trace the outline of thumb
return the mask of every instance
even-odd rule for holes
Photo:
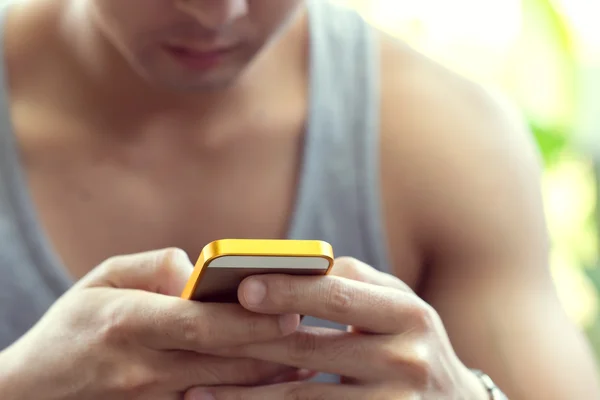
[[[184,250],[173,248],[165,249],[135,254],[112,257],[101,264],[78,282],[76,286],[84,288],[97,287],[111,287],[125,289],[135,289],[172,296],[179,296],[183,289],[193,270],[193,266]]]

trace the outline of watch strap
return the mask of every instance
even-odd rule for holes
[[[490,396],[490,400],[509,400],[508,398],[498,387],[488,375],[480,370],[474,369],[470,369],[479,379],[487,390]]]

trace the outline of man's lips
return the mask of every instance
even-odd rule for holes
[[[236,47],[202,48],[174,45],[166,45],[165,50],[178,61],[183,64],[194,69],[206,69],[216,66],[221,63],[224,59],[235,51]]]

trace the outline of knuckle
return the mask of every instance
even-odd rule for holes
[[[346,314],[351,312],[352,307],[355,296],[356,296],[355,289],[344,283],[341,279],[331,278],[324,287],[325,309],[329,312],[337,314]]]
[[[414,329],[420,332],[427,332],[434,331],[438,320],[437,314],[433,307],[422,301],[418,301],[420,302],[415,302],[415,304],[411,306],[406,308],[404,312],[409,315],[407,316],[411,322],[413,329]]]
[[[144,394],[151,392],[156,386],[160,384],[160,377],[150,368],[137,364],[139,365],[129,365],[125,368],[119,368],[118,372],[112,375],[108,384],[110,392],[119,393],[126,393],[129,398],[144,398]]]
[[[193,344],[199,348],[209,347],[214,342],[216,337],[215,327],[211,316],[204,316],[201,321],[197,318],[193,316],[188,316],[181,319],[182,339],[187,343]]]
[[[112,256],[105,260],[98,266],[98,270],[102,271],[103,275],[111,276],[119,271],[123,265],[125,256]]]
[[[167,248],[160,251],[158,255],[159,264],[163,264],[168,266],[176,263],[180,260],[187,257],[187,253],[183,250],[179,248],[171,247],[173,248]]]
[[[179,341],[185,343],[186,347],[195,348],[199,350],[204,346],[207,341],[207,336],[211,335],[213,330],[213,321],[214,317],[209,313],[205,312],[201,314],[197,313],[197,308],[186,308],[181,309],[177,312],[174,311],[170,319],[171,323],[167,330]]]
[[[415,344],[408,350],[400,351],[396,349],[385,353],[381,358],[384,368],[391,371],[396,371],[407,379],[411,383],[411,387],[418,389],[427,389],[434,378],[434,371],[429,349],[425,344]]]
[[[200,338],[204,336],[200,331],[207,329],[206,326],[202,328],[198,326],[197,322],[194,318],[188,317],[184,317],[180,319],[179,324],[181,331],[182,337],[185,342],[190,343],[199,342]]]
[[[187,257],[187,254],[182,250],[178,248],[167,248],[156,253],[155,263],[154,267],[158,275],[165,279],[167,279],[172,272],[178,260],[182,260],[182,257]]]
[[[104,305],[100,314],[100,325],[97,331],[97,333],[101,340],[108,343],[122,342],[127,341],[130,333],[130,324],[128,315],[122,302],[115,301],[111,301]]]
[[[317,341],[315,336],[308,332],[304,332],[300,331],[295,334],[288,343],[288,355],[291,360],[297,362],[301,362],[305,360],[310,359],[314,355],[317,350]]]
[[[358,260],[354,258],[350,257],[341,257],[336,260],[336,264],[341,271],[343,276],[347,278],[352,280],[361,281],[363,277],[363,272],[362,263]]]
[[[88,281],[86,286],[97,286],[95,282],[99,279],[103,283],[102,286],[115,287],[119,287],[119,277],[123,274],[123,270],[127,268],[127,266],[131,264],[131,260],[134,255],[118,255],[110,257],[102,262],[94,269],[90,275],[83,278],[84,281]]]
[[[413,383],[413,387],[420,389],[425,389],[429,387],[434,378],[434,373],[431,362],[428,358],[416,354],[411,357],[411,360],[406,368],[407,376],[411,377]]]
[[[296,304],[301,297],[300,288],[295,284],[295,280],[288,276],[279,276],[271,281],[268,289],[269,295],[269,300],[276,306],[283,309],[287,309]]]

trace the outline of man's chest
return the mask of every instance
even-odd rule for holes
[[[158,140],[148,144],[132,142],[122,146],[107,145],[103,135],[70,134],[66,137],[44,134],[37,123],[20,135],[22,142],[23,165],[33,206],[45,236],[73,277],[80,277],[100,262],[111,256],[174,246],[185,249],[193,262],[204,245],[213,240],[224,238],[285,238],[292,228],[293,221],[301,221],[302,235],[339,243],[336,254],[340,256],[351,255],[367,244],[355,242],[365,235],[334,228],[312,230],[311,224],[348,226],[348,220],[360,219],[345,202],[352,202],[357,193],[349,192],[345,185],[312,184],[307,180],[322,179],[314,174],[304,175],[302,171],[327,169],[327,160],[319,160],[320,166],[306,166],[305,161],[315,158],[304,153],[303,112],[292,118],[285,118],[278,128],[257,132],[251,129],[231,140],[207,147],[192,141],[174,147],[169,132],[157,132]],[[402,247],[403,270],[408,274],[399,277],[410,283],[416,280],[418,266],[409,261],[417,250],[411,244],[409,231],[404,240],[396,234],[388,240],[396,250]],[[311,199],[309,208],[305,205],[299,214],[296,207],[300,196],[306,198],[307,192]],[[383,237],[387,236],[389,227],[382,223]],[[335,168],[336,174],[345,174],[345,169]],[[15,126],[19,129],[21,119],[15,118]],[[370,218],[387,218],[374,213]],[[339,176],[334,178],[343,181],[349,177]],[[309,191],[299,192],[305,186],[310,187]],[[360,182],[366,188],[369,182]]]
[[[295,141],[261,144],[241,141],[226,148],[206,152],[189,148],[156,150],[161,146],[103,149],[86,147],[78,152],[71,151],[51,154],[38,154],[34,157],[25,157],[25,171],[35,211],[47,237],[74,277],[83,276],[92,267],[110,256],[173,246],[184,248],[192,259],[197,256],[204,245],[215,239],[231,237],[250,237],[273,238],[286,236],[294,206],[301,154]]]

